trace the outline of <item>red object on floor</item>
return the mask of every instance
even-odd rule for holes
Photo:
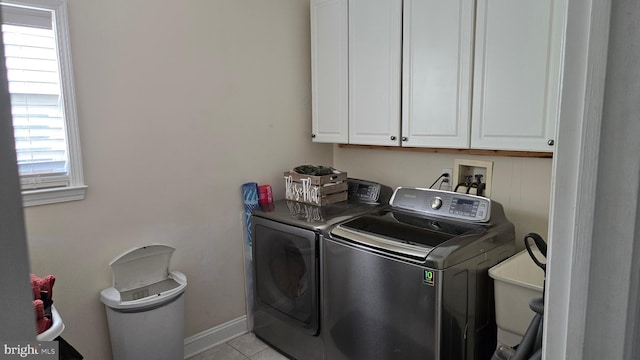
[[[42,278],[40,278],[33,274],[31,274],[31,281],[34,299],[41,299],[41,292],[45,290],[48,294],[48,298],[52,300],[52,291],[55,281],[55,277],[52,275],[48,275]]]
[[[33,300],[35,313],[37,334],[40,334],[50,328],[53,323],[52,319],[46,314],[50,314],[50,307],[52,303],[52,291],[55,281],[55,277],[52,275],[48,275],[43,278],[40,278],[33,274],[30,275],[31,283],[34,301]]]
[[[44,302],[39,299],[33,300],[34,306],[36,319],[36,323],[37,335],[45,331],[51,327],[53,323],[51,319],[45,316],[44,306]]]

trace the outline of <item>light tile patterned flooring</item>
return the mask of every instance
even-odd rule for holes
[[[188,360],[287,360],[288,358],[270,347],[259,339],[252,333],[249,333],[235,338],[208,350],[187,359]]]

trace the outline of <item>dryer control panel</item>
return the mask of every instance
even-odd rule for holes
[[[366,180],[351,178],[347,178],[348,186],[348,197],[350,201],[375,204],[387,204],[391,195],[391,188],[382,184]]]
[[[432,189],[418,188],[406,188],[400,187],[395,190],[390,202],[392,207],[411,211],[426,215],[434,215],[442,217],[452,218],[470,222],[486,222],[490,221],[491,200],[487,198],[466,194]]]

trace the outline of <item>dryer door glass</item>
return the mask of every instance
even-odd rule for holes
[[[317,283],[316,264],[316,234],[311,231],[307,231],[273,222],[265,224],[256,224],[255,228],[254,253],[254,263],[256,287],[256,297],[258,302],[285,316],[290,320],[300,322],[306,327],[313,326],[317,321],[317,292],[315,288]]]

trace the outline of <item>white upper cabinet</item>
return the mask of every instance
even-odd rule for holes
[[[312,88],[312,137],[314,142],[344,143],[348,142],[348,32],[348,0],[312,0],[310,4],[311,20]]]
[[[471,148],[540,151],[552,151],[559,106],[560,74],[565,13],[562,0],[478,0],[477,13],[473,110]]]
[[[402,21],[402,0],[349,0],[349,143],[354,144],[381,145],[400,145],[400,121]]]
[[[312,124],[314,141],[373,145],[448,148],[464,148],[527,151],[552,151],[559,106],[560,76],[563,54],[562,49],[566,15],[566,0],[311,0],[311,20],[313,120]]]
[[[469,148],[471,109],[471,92],[473,37],[474,5],[472,0],[404,0],[402,122],[402,146]]]
[[[402,0],[311,0],[312,106],[312,136],[314,142],[327,142],[395,146],[400,145],[400,106],[402,26]]]

